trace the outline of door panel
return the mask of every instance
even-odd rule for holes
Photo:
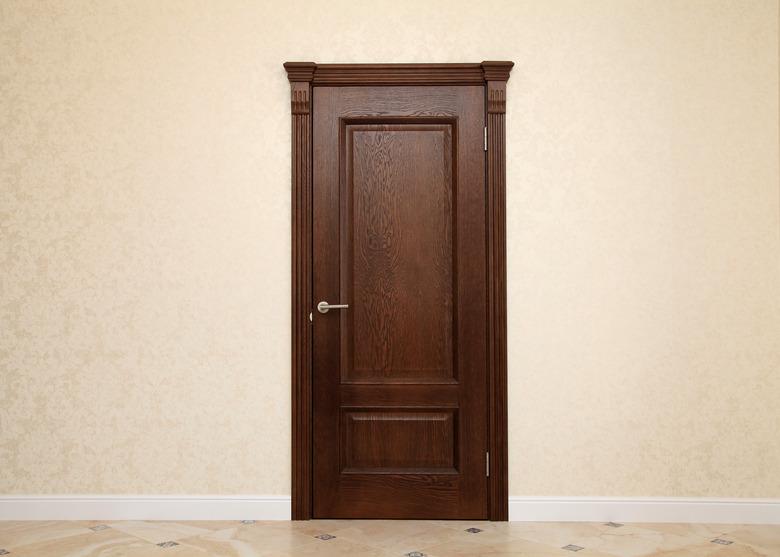
[[[387,408],[381,407],[376,409],[356,408],[343,410],[342,430],[344,438],[342,442],[342,473],[405,473],[413,470],[418,473],[423,470],[432,473],[456,473],[455,428],[456,409]]]
[[[446,86],[438,87],[316,87],[313,92],[313,307],[320,301],[349,304],[349,309],[313,314],[314,516],[324,518],[487,518],[486,452],[487,444],[485,167],[482,136],[484,123],[484,88],[480,86]]]
[[[452,163],[453,159],[451,124],[405,124],[346,125],[346,178],[343,194],[349,209],[342,214],[342,300],[348,300],[351,310],[344,314],[345,324],[341,331],[342,355],[342,379],[347,382],[413,383],[453,379],[453,245],[452,237],[454,216]]]

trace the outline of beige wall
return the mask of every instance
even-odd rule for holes
[[[780,497],[780,211],[778,157],[778,3],[771,1],[529,1],[439,2],[404,0],[303,3],[175,0],[34,2],[3,0],[0,14],[0,493],[203,494],[288,494],[290,473],[289,316],[289,92],[282,61],[354,62],[515,60],[508,105],[509,321],[511,488],[512,495],[580,495]]]

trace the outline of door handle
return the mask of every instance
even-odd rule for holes
[[[317,304],[317,309],[320,313],[325,314],[331,309],[346,309],[349,307],[348,304],[328,304],[326,301],[322,301]]]

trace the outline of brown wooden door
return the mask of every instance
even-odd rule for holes
[[[313,307],[322,301],[350,307],[313,313],[313,515],[319,518],[487,518],[487,321],[485,153],[483,147],[485,96],[484,86],[315,87],[313,98]]]

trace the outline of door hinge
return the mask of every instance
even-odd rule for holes
[[[487,151],[488,149],[488,141],[487,132],[487,128],[486,125],[483,129],[484,133],[484,151]]]
[[[486,452],[486,477],[489,477],[490,475],[490,461],[489,452]]]

